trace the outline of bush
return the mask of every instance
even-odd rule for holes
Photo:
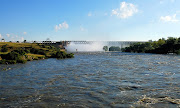
[[[33,59],[33,57],[31,56],[26,56],[27,60],[28,61],[32,61]]]
[[[20,54],[14,51],[11,52],[6,55],[8,56],[5,56],[5,59],[8,60],[18,60],[20,58]]]
[[[46,55],[45,51],[40,49],[36,49],[32,48],[31,50],[30,48],[30,52],[34,54],[37,54]]]
[[[67,54],[66,52],[62,51],[57,51],[56,53],[52,54],[52,56],[50,57],[55,58],[62,59],[69,58],[73,58],[74,56],[74,54],[73,53]]]
[[[180,55],[180,50],[177,50],[175,53],[179,55]]]
[[[103,49],[104,51],[108,51],[108,46],[104,46]]]
[[[65,56],[68,58],[74,58],[74,54],[72,53],[68,54]]]
[[[0,59],[0,64],[5,64],[6,62],[5,58],[4,60],[3,58],[1,61]]]
[[[44,56],[40,56],[42,57],[38,57],[38,59],[44,59],[46,57]]]
[[[109,49],[109,51],[121,51],[120,47],[116,46],[118,47],[114,46],[111,46]]]
[[[39,60],[38,57],[36,57],[32,60]]]
[[[44,45],[40,46],[43,48],[46,48],[46,46]]]
[[[61,51],[58,51],[56,54],[56,58],[60,58],[61,59],[66,58],[66,53]]]
[[[8,50],[7,45],[3,45],[1,49],[1,52],[7,52]]]
[[[6,60],[4,59],[0,61],[0,64],[16,64],[16,60]]]
[[[61,59],[66,58],[66,53],[62,51],[57,51],[56,53],[52,54],[53,59],[54,58],[58,58]]]
[[[15,60],[6,60],[5,62],[8,64],[16,64],[18,62]]]
[[[30,50],[28,49],[25,50],[26,53],[30,53]]]
[[[26,63],[27,61],[28,60],[19,59],[18,58],[17,63]]]
[[[20,54],[21,55],[25,55],[26,54],[25,50],[19,49],[21,50],[14,50],[14,52],[16,52]]]
[[[20,56],[17,61],[17,63],[26,63],[27,61],[27,57],[25,56]]]
[[[41,55],[46,55],[46,53],[42,50],[41,50],[37,53]]]

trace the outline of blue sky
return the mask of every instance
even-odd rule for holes
[[[21,41],[25,39],[28,41],[39,41],[48,39],[58,41],[61,40],[100,40],[104,41],[107,40],[130,41],[139,41],[156,40],[163,37],[166,38],[171,36],[176,37],[180,37],[180,0],[0,0],[0,38],[3,38],[7,41]]]

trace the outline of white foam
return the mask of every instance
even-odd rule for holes
[[[106,42],[94,42],[86,44],[76,43],[72,42],[67,46],[64,48],[69,52],[91,52],[100,51],[104,51],[103,48],[106,44]]]

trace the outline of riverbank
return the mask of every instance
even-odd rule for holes
[[[41,44],[33,43],[20,43],[4,42],[0,42],[0,64],[11,64],[22,63],[26,63],[28,61],[44,59],[51,58],[65,59],[66,58],[73,58],[74,56],[74,54],[70,53],[69,54],[64,51],[64,50],[54,46]]]
[[[179,56],[180,52],[180,38],[169,37],[168,39],[163,39],[165,38],[160,39],[157,41],[153,41],[142,43],[138,42],[140,43],[135,43],[131,45],[128,47],[122,49],[122,52],[127,52],[142,53],[147,53],[162,54],[178,54]]]

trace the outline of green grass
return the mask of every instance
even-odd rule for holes
[[[60,56],[56,56],[55,55],[56,53],[61,51],[63,51],[64,50],[59,50],[61,49],[57,46],[53,46],[41,44],[31,43],[20,43],[4,42],[0,42],[0,60],[0,64],[6,64],[4,63],[8,62],[8,64],[19,63],[26,63],[28,61],[43,59],[53,57],[51,58],[56,58]],[[73,56],[73,55],[65,53],[65,50],[64,53],[61,52],[63,56],[63,54],[66,55],[62,58],[72,58]],[[2,51],[8,51],[6,52],[1,52]],[[4,50],[1,50],[2,49]]]
[[[40,57],[44,57],[44,55],[34,54],[29,53],[25,55],[27,55],[27,56]]]
[[[19,43],[5,42],[0,42],[0,55],[4,55],[9,53],[14,50],[18,50],[23,48],[28,49],[29,49],[29,50],[33,48],[36,49],[40,50],[40,49],[44,51],[48,57],[51,56],[51,52],[55,51],[53,49],[49,49],[49,46],[45,46],[45,48],[42,48],[42,44],[30,43]],[[31,58],[38,59],[46,58],[45,57],[45,55],[36,54],[28,53],[29,54],[25,54]],[[1,47],[3,46],[6,45],[8,49],[8,51],[6,52],[1,52]]]
[[[8,47],[12,46],[13,47],[31,47],[32,44],[30,43],[19,43],[5,42],[0,42],[0,46],[7,45],[8,45]]]
[[[28,61],[37,60],[46,58],[45,57],[45,55],[35,54],[34,54],[29,53],[25,55],[29,57],[27,57],[28,59]]]
[[[2,54],[8,54],[9,52],[10,51],[6,52],[0,52],[0,56]]]
[[[39,45],[35,43],[19,43],[5,42],[0,42],[0,50],[3,45],[7,45],[8,49],[9,48],[8,52],[0,52],[0,54],[6,54],[14,50],[21,48],[30,48],[41,49],[41,50],[50,52],[54,50],[50,49],[49,50],[49,46],[47,46],[44,48],[41,47],[42,44]]]

